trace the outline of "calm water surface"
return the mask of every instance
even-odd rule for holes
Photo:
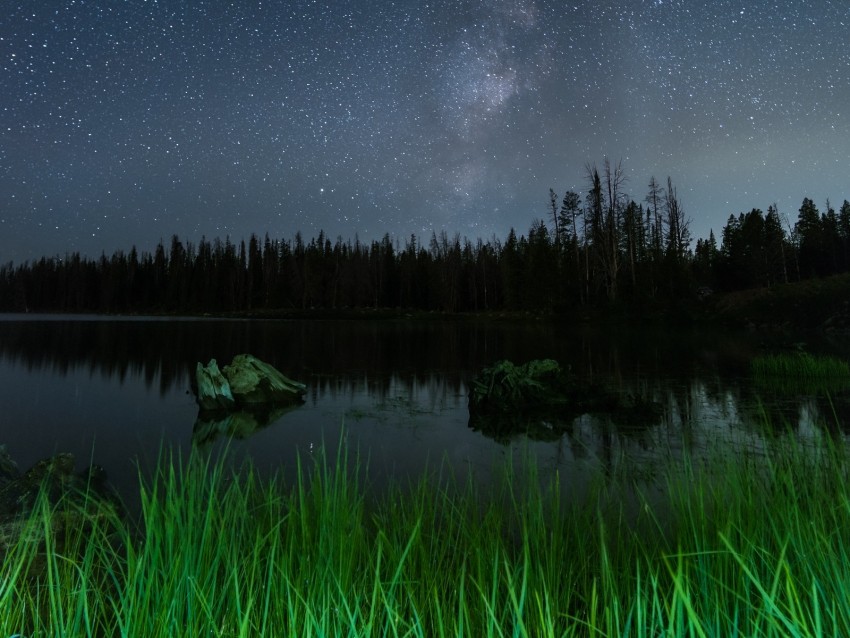
[[[342,440],[368,460],[369,479],[379,485],[388,477],[416,476],[442,466],[486,481],[505,458],[534,457],[544,477],[556,471],[564,484],[579,489],[593,466],[614,470],[620,463],[651,472],[654,459],[686,448],[701,451],[727,441],[758,448],[765,413],[776,424],[784,422],[805,437],[817,431],[824,422],[839,430],[849,420],[848,397],[771,396],[756,390],[748,375],[749,360],[765,348],[758,336],[696,331],[570,329],[550,321],[292,321],[31,316],[0,315],[0,440],[21,469],[58,452],[74,452],[81,468],[92,461],[105,467],[113,484],[125,495],[135,491],[138,467],[150,468],[163,446],[186,456],[193,446],[206,450],[229,445],[264,471],[291,472],[297,455],[313,455],[323,441],[333,445]],[[534,358],[555,358],[580,375],[616,391],[659,402],[664,410],[654,422],[622,422],[600,413],[518,424],[514,431],[487,432],[471,426],[467,408],[468,383],[481,368],[505,357],[519,363]],[[197,362],[216,358],[221,366],[242,352],[251,353],[308,385],[307,403],[284,414],[244,439],[194,434],[198,410],[189,386]]]

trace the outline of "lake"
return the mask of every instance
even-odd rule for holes
[[[133,502],[140,468],[143,473],[154,464],[162,448],[186,457],[191,449],[216,450],[228,446],[266,472],[292,473],[298,455],[313,456],[324,442],[334,448],[342,440],[368,464],[367,478],[378,487],[389,478],[416,477],[427,471],[450,471],[486,482],[508,459],[534,458],[543,479],[556,473],[568,489],[580,489],[593,468],[649,474],[660,455],[707,451],[729,442],[753,451],[761,447],[765,420],[812,439],[823,425],[840,431],[850,415],[847,394],[830,397],[784,395],[758,388],[749,375],[750,358],[776,345],[755,334],[701,329],[577,328],[542,319],[480,320],[286,320],[0,315],[0,441],[22,470],[57,452],[73,452],[81,469],[92,461],[106,468],[111,483]],[[469,381],[484,367],[504,358],[519,362],[536,358],[554,358],[582,377],[617,392],[657,402],[662,410],[648,422],[609,414],[590,414],[517,423],[515,428],[493,432],[470,425],[467,406]],[[305,404],[278,417],[243,439],[195,431],[198,411],[190,386],[196,364],[215,358],[222,366],[241,352],[251,353],[309,387]],[[820,350],[846,348],[840,344],[808,344]]]

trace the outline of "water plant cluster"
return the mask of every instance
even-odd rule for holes
[[[87,529],[56,538],[54,521],[70,508],[84,508],[76,498],[52,507],[44,498],[23,523],[23,534],[6,549],[0,572],[0,636],[348,636],[352,637],[565,636],[850,636],[850,494],[847,456],[839,443],[813,449],[785,440],[767,444],[761,453],[722,449],[702,462],[672,455],[654,484],[639,483],[627,474],[599,478],[585,495],[568,493],[555,477],[538,476],[533,464],[521,471],[507,466],[500,484],[485,488],[436,476],[374,492],[345,449],[299,469],[293,482],[263,478],[250,466],[236,472],[228,461],[195,455],[187,463],[164,454],[153,479],[140,480],[142,506],[138,526],[118,516],[92,515]]]
[[[552,400],[552,386],[560,380],[562,387],[565,380],[560,365],[550,358],[542,360],[532,360],[520,365],[507,360],[499,361],[484,369],[471,383],[470,398],[470,406],[484,408],[497,412],[516,410],[520,406],[533,402],[538,403]]]
[[[850,365],[846,360],[830,355],[815,355],[802,351],[789,353],[778,353],[756,357],[751,361],[751,370],[755,381],[762,387],[792,394],[808,393],[813,394],[836,392],[850,388]]]

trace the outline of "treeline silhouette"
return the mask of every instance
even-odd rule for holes
[[[759,208],[728,218],[718,247],[713,231],[692,248],[689,221],[670,177],[664,187],[653,177],[640,204],[625,193],[623,168],[606,160],[601,170],[588,164],[586,194],[549,192],[548,214],[534,221],[524,236],[512,229],[505,239],[473,240],[444,232],[433,233],[426,244],[413,235],[401,243],[388,235],[368,243],[327,237],[323,232],[306,242],[300,233],[290,240],[251,236],[247,242],[202,238],[196,245],[174,235],[168,244],[161,241],[152,253],[132,250],[94,259],[75,253],[0,267],[0,310],[19,312],[188,313],[299,309],[403,308],[412,310],[457,312],[495,310],[549,311],[606,303],[652,304],[697,297],[711,290],[729,290],[768,286],[850,270],[850,204],[846,199],[837,213],[828,201],[822,214],[811,199],[804,199],[794,224],[772,204],[765,215]]]

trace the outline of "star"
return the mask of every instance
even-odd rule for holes
[[[161,238],[176,234],[191,240],[226,232],[238,240],[254,233],[286,238],[298,231],[367,239],[447,230],[480,237],[503,236],[546,215],[548,188],[584,190],[584,165],[607,157],[624,162],[630,197],[642,202],[650,176],[677,182],[697,238],[719,230],[729,215],[777,202],[781,210],[795,212],[803,197],[840,201],[848,197],[845,160],[850,141],[850,53],[845,45],[850,9],[834,1],[763,0],[696,4],[679,0],[577,0],[567,4],[541,0],[503,0],[289,3],[207,1],[181,4],[66,0],[47,4],[17,4],[6,13],[0,43],[0,258],[17,262],[78,251],[90,257],[132,247],[150,250]]]

